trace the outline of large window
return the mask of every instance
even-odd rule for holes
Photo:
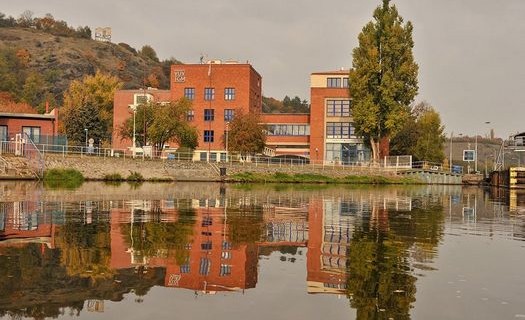
[[[227,100],[234,100],[235,98],[235,88],[225,88],[224,93],[224,99]]]
[[[341,86],[341,78],[333,78],[329,77],[328,79],[327,77],[327,87],[330,88],[340,88]]]
[[[41,131],[40,127],[32,127],[27,126],[29,127],[22,127],[22,132],[28,135],[31,140],[35,143],[40,143],[40,131]]]
[[[268,124],[267,127],[267,135],[272,136],[306,136],[310,134],[310,125],[284,124]]]
[[[214,131],[212,130],[205,130],[204,133],[204,142],[208,143],[209,142],[214,142]]]
[[[213,121],[214,119],[214,109],[204,109],[204,121]]]
[[[330,117],[346,117],[350,116],[350,106],[351,104],[350,100],[327,100],[326,104],[327,112],[327,116]]]
[[[343,80],[342,85],[344,88],[348,88],[349,86],[349,79],[348,77],[344,77]]]
[[[214,100],[214,88],[205,88],[204,93],[204,99],[208,101]]]
[[[184,94],[185,98],[189,99],[190,100],[194,100],[195,96],[195,88],[184,88]]]
[[[225,121],[229,122],[233,120],[234,116],[234,110],[232,109],[225,109],[224,112],[224,121]]]
[[[134,94],[134,104],[136,105],[148,103],[152,98],[153,97],[149,94],[141,93],[136,93],[138,94]]]
[[[354,134],[354,128],[351,123],[345,122],[347,123],[339,122],[327,122],[326,127],[326,138],[329,139],[347,139],[351,138]]]
[[[3,125],[1,126],[0,127],[0,141],[7,141],[8,139],[8,127]]]

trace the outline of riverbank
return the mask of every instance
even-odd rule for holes
[[[105,158],[101,157],[63,157],[59,155],[48,154],[45,158],[45,164],[46,170],[59,169],[71,169],[79,171],[85,180],[98,181],[111,181],[138,180],[129,178],[138,176],[144,181],[190,181],[213,182],[253,182],[276,183],[332,183],[355,184],[418,184],[423,183],[417,179],[400,177],[394,173],[380,168],[336,166],[288,165],[252,163],[233,163],[221,164],[202,162],[195,162],[162,160]],[[224,174],[221,176],[221,167]]]

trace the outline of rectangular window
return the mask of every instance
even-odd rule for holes
[[[135,105],[144,104],[148,103],[151,99],[151,95],[147,94],[135,94],[134,99]]]
[[[327,100],[326,102],[327,116],[330,117],[348,117],[351,115],[350,111],[351,101],[349,100]]]
[[[0,141],[8,141],[8,127],[3,125],[1,126],[0,127]]]
[[[228,260],[229,260],[233,257],[232,256],[231,252],[227,251],[222,251],[221,255],[221,259]]]
[[[207,161],[207,152],[200,152],[200,161]]]
[[[235,88],[225,88],[224,93],[224,99],[227,100],[234,100],[235,98]]]
[[[180,266],[180,273],[190,273],[191,270],[190,266],[191,265],[187,263]]]
[[[212,250],[212,242],[210,241],[202,243],[201,244],[201,250]]]
[[[354,128],[351,123],[333,122],[327,122],[326,127],[326,137],[329,139],[350,139],[354,134]]]
[[[216,162],[217,160],[217,153],[213,152],[211,153],[210,154],[210,161],[212,162]],[[211,207],[211,202],[210,205]]]
[[[211,267],[211,260],[207,258],[202,258],[200,259],[199,274],[202,275],[208,275],[210,271]]]
[[[231,274],[231,265],[223,264],[221,264],[220,267],[220,276],[227,276]]]
[[[205,88],[204,93],[204,98],[207,102],[208,101],[214,100],[214,88]]]
[[[214,131],[212,130],[205,130],[204,133],[204,142],[214,142]]]
[[[349,79],[348,77],[344,77],[343,79],[342,86],[345,88],[349,88]]]
[[[195,98],[195,88],[184,88],[184,94],[185,98],[189,99],[190,100],[194,100]]]
[[[234,110],[232,109],[225,109],[224,112],[224,121],[225,121],[229,122],[233,120],[234,116]]]
[[[310,134],[310,125],[297,125],[277,124],[271,124],[267,126],[267,135],[270,136],[304,136]]]
[[[26,134],[33,142],[37,144],[40,143],[40,127],[22,127],[22,132]]]
[[[190,110],[188,111],[187,112],[187,121],[193,121],[194,119],[195,114],[194,110]]]
[[[233,247],[231,242],[225,241],[223,241],[222,244],[222,250],[232,250],[232,246]]]
[[[223,152],[224,153],[220,153],[220,161],[222,162],[226,162],[227,154]]]
[[[331,77],[327,78],[327,87],[330,88],[340,88],[341,86],[341,78],[329,78]]]
[[[204,121],[213,121],[214,119],[214,109],[204,109]]]

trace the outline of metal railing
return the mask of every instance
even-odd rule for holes
[[[30,137],[25,133],[21,133],[16,136],[14,140],[8,141],[0,141],[0,155],[5,154],[12,154],[16,156],[24,157],[29,165],[31,170],[34,170],[34,174],[41,178],[43,175],[45,166],[45,162],[42,154],[39,148],[34,143]]]

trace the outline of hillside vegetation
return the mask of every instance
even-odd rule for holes
[[[0,13],[0,80],[1,100],[11,100],[15,102],[24,102],[43,111],[46,100],[53,106],[61,105],[63,101],[63,94],[72,80],[79,80],[88,75],[94,75],[98,71],[116,76],[123,84],[123,88],[139,88],[145,86],[169,88],[169,67],[180,62],[173,58],[160,62],[151,46],[145,46],[138,51],[124,43],[117,44],[92,40],[90,27],[70,28],[64,21],[55,21],[50,14],[43,18],[21,17],[16,20]]]

